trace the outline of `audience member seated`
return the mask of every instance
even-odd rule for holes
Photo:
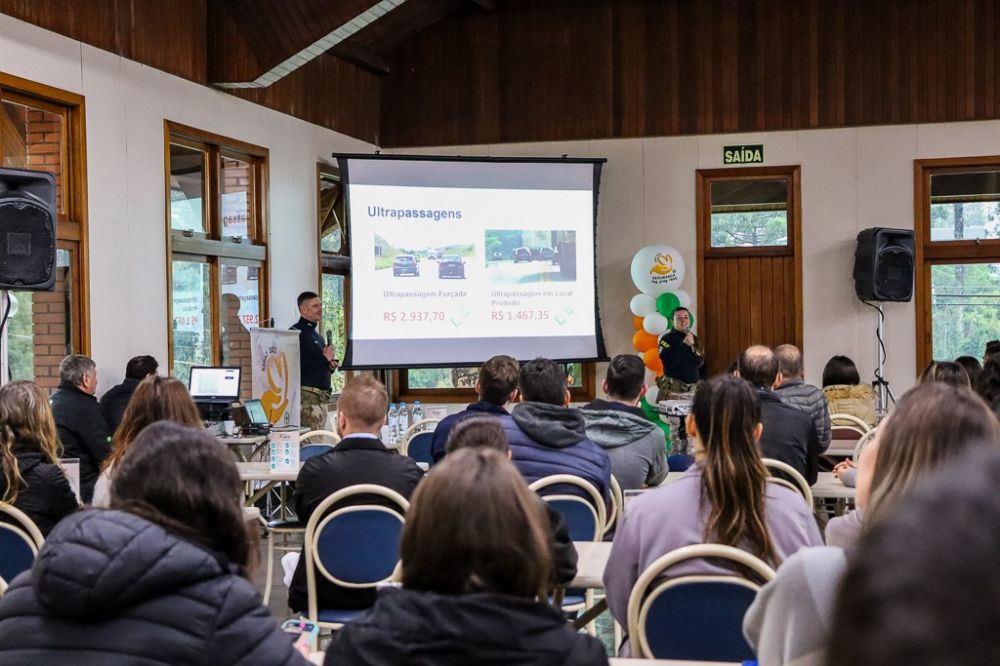
[[[372,611],[335,633],[327,651],[325,664],[432,664],[439,665],[496,664],[545,665],[556,664],[591,665],[608,664],[604,648],[597,639],[575,631],[557,609],[535,599],[546,592],[552,565],[548,529],[543,511],[517,471],[499,451],[476,448],[451,452],[428,476],[414,494],[401,541],[402,588],[382,590]]]
[[[603,448],[609,457],[613,474],[623,490],[640,488],[649,485],[658,485],[667,475],[665,436],[660,428],[648,419],[638,405],[648,386],[644,383],[645,367],[641,357],[631,354],[615,356],[609,365],[603,387],[607,400],[595,399],[581,409],[585,419],[587,437]]]
[[[506,406],[517,398],[519,375],[519,364],[513,357],[502,355],[498,355],[487,360],[480,368],[475,387],[480,400],[467,406],[464,411],[449,415],[440,421],[433,432],[431,451],[434,463],[439,462],[444,456],[450,431],[457,423],[466,418],[477,415],[506,416],[508,412]]]
[[[694,441],[696,464],[678,480],[630,500],[616,535],[604,577],[609,609],[616,620],[625,627],[629,595],[639,575],[660,556],[684,546],[711,542],[741,548],[775,567],[800,548],[822,544],[813,513],[796,491],[769,481],[755,441],[761,436],[760,409],[749,383],[729,375],[719,375],[701,383],[695,395],[692,413],[686,419],[687,431]],[[690,561],[670,570],[669,576],[731,573],[708,561]],[[628,649],[623,645],[622,656],[627,656]]]
[[[130,399],[141,381],[150,375],[156,375],[158,364],[154,357],[146,355],[134,357],[127,362],[124,381],[110,389],[100,398],[100,405],[109,429],[113,433],[121,423]]]
[[[139,433],[147,426],[157,421],[166,420],[197,428],[203,427],[198,409],[184,384],[176,378],[159,376],[154,373],[140,382],[126,410],[121,424],[112,437],[112,449],[110,455],[105,459],[101,473],[95,485],[92,504],[102,508],[110,505],[110,486],[117,467]]]
[[[68,355],[59,363],[60,383],[50,400],[59,438],[65,457],[78,458],[80,462],[80,493],[83,503],[90,503],[99,471],[110,450],[110,432],[95,395],[97,387],[97,373],[95,363],[84,355]]]
[[[835,608],[827,665],[832,666],[875,664],[882,666],[910,666],[914,664],[983,665],[1000,663],[1000,610],[995,601],[1000,585],[1000,572],[996,565],[997,544],[1000,533],[1000,507],[995,496],[1000,483],[1000,457],[994,447],[976,448],[933,474],[926,483],[915,489],[892,516],[873,525],[851,556]]]
[[[781,384],[782,376],[778,370],[779,364],[772,350],[764,346],[752,346],[742,353],[739,360],[739,375],[754,387],[759,406],[763,432],[758,439],[762,456],[786,463],[795,469],[811,485],[817,481],[820,448],[813,419],[806,413],[782,401],[773,390]]]
[[[1000,355],[993,357],[986,361],[974,387],[977,393],[991,408],[996,413],[1000,414]]]
[[[979,360],[971,356],[961,356],[955,359],[955,362],[964,368],[968,376],[970,384],[974,389],[976,387],[978,378],[982,370],[982,365]]]
[[[538,358],[522,366],[520,370],[520,393],[522,402],[514,407],[510,416],[501,418],[512,454],[512,461],[529,483],[548,476],[566,474],[579,477],[592,484],[606,500],[610,500],[610,485],[611,467],[608,456],[602,448],[587,438],[584,417],[579,409],[569,407],[570,398],[566,374],[559,365],[550,359]]]
[[[862,453],[857,480],[856,511],[830,520],[826,528],[827,545],[846,547],[854,545],[859,537],[863,522],[894,504],[916,483],[946,460],[965,450],[970,444],[983,439],[1000,440],[1000,424],[990,409],[968,387],[955,387],[942,382],[919,385],[907,392],[877,430],[873,440]]]
[[[831,620],[835,597],[848,559],[839,544],[854,546],[857,538],[882,523],[892,523],[905,508],[918,488],[940,468],[982,442],[991,442],[994,449],[1000,449],[1000,425],[990,411],[969,389],[940,383],[918,385],[903,396],[889,417],[880,425],[874,440],[863,452],[858,475],[857,511],[847,517],[834,519],[827,528],[827,547],[803,549],[783,564],[775,580],[764,587],[745,616],[744,631],[750,644],[755,646],[760,663],[778,665],[823,666],[826,647],[836,634],[831,634]],[[937,542],[944,524],[940,516],[934,515],[924,525],[924,543]],[[937,577],[937,568],[924,571],[929,578]],[[919,597],[923,588],[915,587],[913,593]],[[863,659],[861,663],[883,663]]]
[[[78,508],[78,501],[67,479],[59,465],[59,443],[47,394],[32,381],[14,381],[0,388],[0,460],[4,474],[0,478],[0,498],[28,515],[43,534],[47,535],[60,520]]]
[[[919,383],[942,382],[956,386],[970,387],[971,385],[969,377],[963,366],[956,362],[938,361],[931,361],[924,369],[919,378]]]
[[[294,496],[296,515],[302,523],[308,522],[315,508],[332,493],[355,484],[373,484],[387,487],[408,499],[424,474],[413,460],[385,447],[378,436],[387,414],[388,398],[384,386],[370,375],[361,375],[347,382],[338,401],[337,429],[342,441],[329,451],[308,459],[298,474]],[[338,586],[317,575],[317,596],[319,609],[362,609],[373,605],[376,595],[375,589],[355,589]],[[295,612],[305,612],[308,606],[306,583],[305,558],[299,556],[289,589],[289,607]]]
[[[1000,354],[1000,340],[990,340],[985,345],[983,360],[983,365],[985,365],[989,359],[999,354]]]
[[[446,450],[448,454],[464,448],[477,448],[494,449],[510,459],[510,451],[503,428],[498,419],[487,416],[474,416],[463,420],[453,428],[447,442]],[[549,523],[553,557],[552,582],[557,585],[567,585],[576,575],[578,558],[562,514],[547,503],[536,497],[536,501],[544,507]]]
[[[870,385],[860,383],[860,376],[856,366],[850,358],[838,355],[831,358],[824,368],[822,376],[823,392],[828,401],[830,414],[846,414],[857,417],[873,428],[877,421],[875,411],[876,396]]]
[[[157,423],[145,429],[120,465],[112,489],[111,510],[84,510],[64,519],[51,533],[31,570],[17,577],[0,601],[0,662],[9,666],[36,664],[232,664],[306,664],[288,636],[280,630],[249,579],[257,547],[244,522],[239,498],[241,483],[230,453],[202,431],[172,423]]]
[[[803,364],[801,351],[795,346],[790,344],[783,344],[774,349],[774,354],[777,359],[781,378],[780,384],[774,391],[781,401],[806,413],[813,419],[820,451],[826,451],[831,441],[831,427],[829,407],[822,390],[810,384],[805,383],[803,377]]]

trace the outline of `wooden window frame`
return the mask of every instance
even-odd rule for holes
[[[228,262],[259,267],[259,319],[262,324],[269,319],[270,253],[268,218],[269,168],[269,150],[263,147],[166,120],[164,124],[164,170],[168,345],[168,368],[173,369],[174,357],[172,271],[174,259],[207,263],[210,267],[211,357],[213,365],[220,365],[222,356],[219,302],[221,298],[221,264]],[[171,143],[206,151],[203,212],[206,234],[189,234],[172,228],[170,185],[171,172],[170,151]],[[253,218],[250,222],[249,236],[243,243],[221,237],[221,160],[224,156],[251,162],[253,167],[250,207]]]
[[[324,177],[339,179],[343,185],[339,169],[335,166],[319,161],[316,166],[317,240],[318,280],[316,292],[322,299],[323,289],[323,275],[338,275],[344,278],[345,335],[349,335],[351,322],[352,306],[351,279],[352,281],[350,251],[346,214],[341,221],[344,226],[342,231],[344,235],[342,248],[346,246],[346,251],[336,254],[322,251],[322,244],[323,233],[322,226],[323,221],[319,216],[319,212],[322,208],[322,193],[321,182]],[[354,373],[348,372],[349,377]]]
[[[75,353],[91,355],[89,267],[89,237],[87,183],[86,116],[85,98],[80,95],[11,75],[0,72],[0,98],[24,104],[60,115],[64,118],[63,153],[65,160],[64,178],[62,182],[64,209],[57,212],[57,249],[69,250],[71,258],[71,293],[75,296],[70,308],[71,328],[71,346]]]
[[[936,175],[982,171],[1000,171],[1000,155],[914,160],[914,230],[915,238],[914,277],[916,352],[916,365],[918,369],[925,367],[933,358],[931,286],[931,269],[932,265],[968,263],[1000,263],[1000,239],[931,240],[931,178]]]

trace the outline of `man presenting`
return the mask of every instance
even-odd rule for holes
[[[301,318],[290,329],[299,331],[301,398],[300,425],[311,430],[324,429],[327,416],[327,406],[331,397],[331,374],[340,364],[334,357],[333,348],[324,338],[318,329],[318,324],[322,316],[322,301],[316,293],[306,290],[297,296],[297,303]]]

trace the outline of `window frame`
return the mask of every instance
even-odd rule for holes
[[[222,292],[221,265],[228,262],[259,267],[259,321],[263,324],[269,318],[270,262],[269,225],[267,216],[269,187],[269,150],[263,147],[166,120],[164,124],[164,175],[168,349],[167,367],[173,372],[174,362],[173,299],[173,261],[180,260],[207,263],[210,268],[210,305],[211,357],[213,365],[220,365],[222,357],[220,307]],[[203,211],[207,232],[203,234],[172,229],[170,184],[171,174],[171,143],[206,151]],[[249,237],[239,242],[222,238],[221,199],[221,159],[227,157],[249,162],[253,168],[249,209],[252,216]]]
[[[698,171],[702,176],[697,184],[697,196],[705,203],[702,209],[704,218],[699,226],[699,239],[704,258],[725,258],[750,256],[783,257],[794,256],[799,242],[799,204],[796,193],[799,166],[769,166],[765,167],[740,167]],[[787,241],[785,245],[778,245],[743,247],[716,247],[712,245],[712,235],[711,187],[713,183],[724,181],[754,181],[783,179],[787,181],[786,198],[786,221]]]
[[[57,211],[56,239],[57,248],[70,252],[71,293],[73,297],[70,304],[71,347],[76,354],[91,355],[89,264],[89,230],[87,185],[86,110],[85,98],[80,95],[5,73],[0,70],[0,98],[63,116],[64,124],[62,150],[65,167],[62,172],[63,208]],[[0,379],[0,384],[7,383],[7,372]],[[3,364],[6,369],[6,357]]]
[[[931,240],[931,178],[936,175],[977,171],[1000,171],[1000,156],[984,156],[923,159],[914,160],[914,204],[915,214],[914,225],[915,241],[914,274],[916,353],[916,368],[924,368],[933,358],[933,330],[931,288],[931,266],[950,264],[1000,263],[1000,239]]]
[[[338,167],[322,162],[316,162],[316,199],[318,282],[316,292],[323,298],[323,275],[335,275],[344,277],[344,316],[345,344],[350,331],[352,298],[351,291],[351,257],[345,194],[341,175]],[[341,219],[343,237],[342,242],[342,250],[339,254],[322,251],[323,221],[320,216],[322,209],[322,182],[324,178],[333,178],[341,183],[341,200],[345,202],[345,209]],[[353,372],[347,371],[348,377],[352,376]]]

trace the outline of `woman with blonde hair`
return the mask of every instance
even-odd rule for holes
[[[113,435],[111,452],[103,464],[101,473],[96,483],[92,502],[94,506],[106,508],[110,502],[110,484],[116,469],[140,432],[147,426],[158,421],[170,421],[189,426],[199,428],[203,425],[197,407],[183,383],[175,378],[156,375],[149,375],[138,385],[127,406],[120,425]]]
[[[327,651],[325,664],[518,664],[525,666],[556,664],[595,665],[608,664],[604,648],[595,638],[575,632],[558,610],[536,599],[546,593],[552,565],[549,529],[543,509],[507,456],[494,449],[465,448],[449,453],[416,488],[401,539],[402,588],[382,590],[372,610],[336,632]]]
[[[699,384],[686,424],[689,435],[694,441],[695,463],[679,480],[630,500],[615,538],[604,576],[609,609],[619,623],[626,626],[628,600],[638,576],[660,556],[683,546],[708,543],[738,547],[776,568],[786,558],[803,547],[823,543],[811,510],[796,491],[770,482],[757,448],[762,429],[759,406],[750,383],[730,375],[719,375]],[[680,564],[668,571],[668,577],[692,574],[713,574],[728,575],[732,572],[707,561],[696,560]],[[624,644],[621,656],[628,656]]]
[[[21,510],[31,518],[45,536],[60,520],[78,507],[78,502],[58,462],[60,454],[59,440],[48,398],[44,391],[32,381],[13,381],[0,389],[0,456],[2,460],[3,475],[0,479],[0,499]]]

